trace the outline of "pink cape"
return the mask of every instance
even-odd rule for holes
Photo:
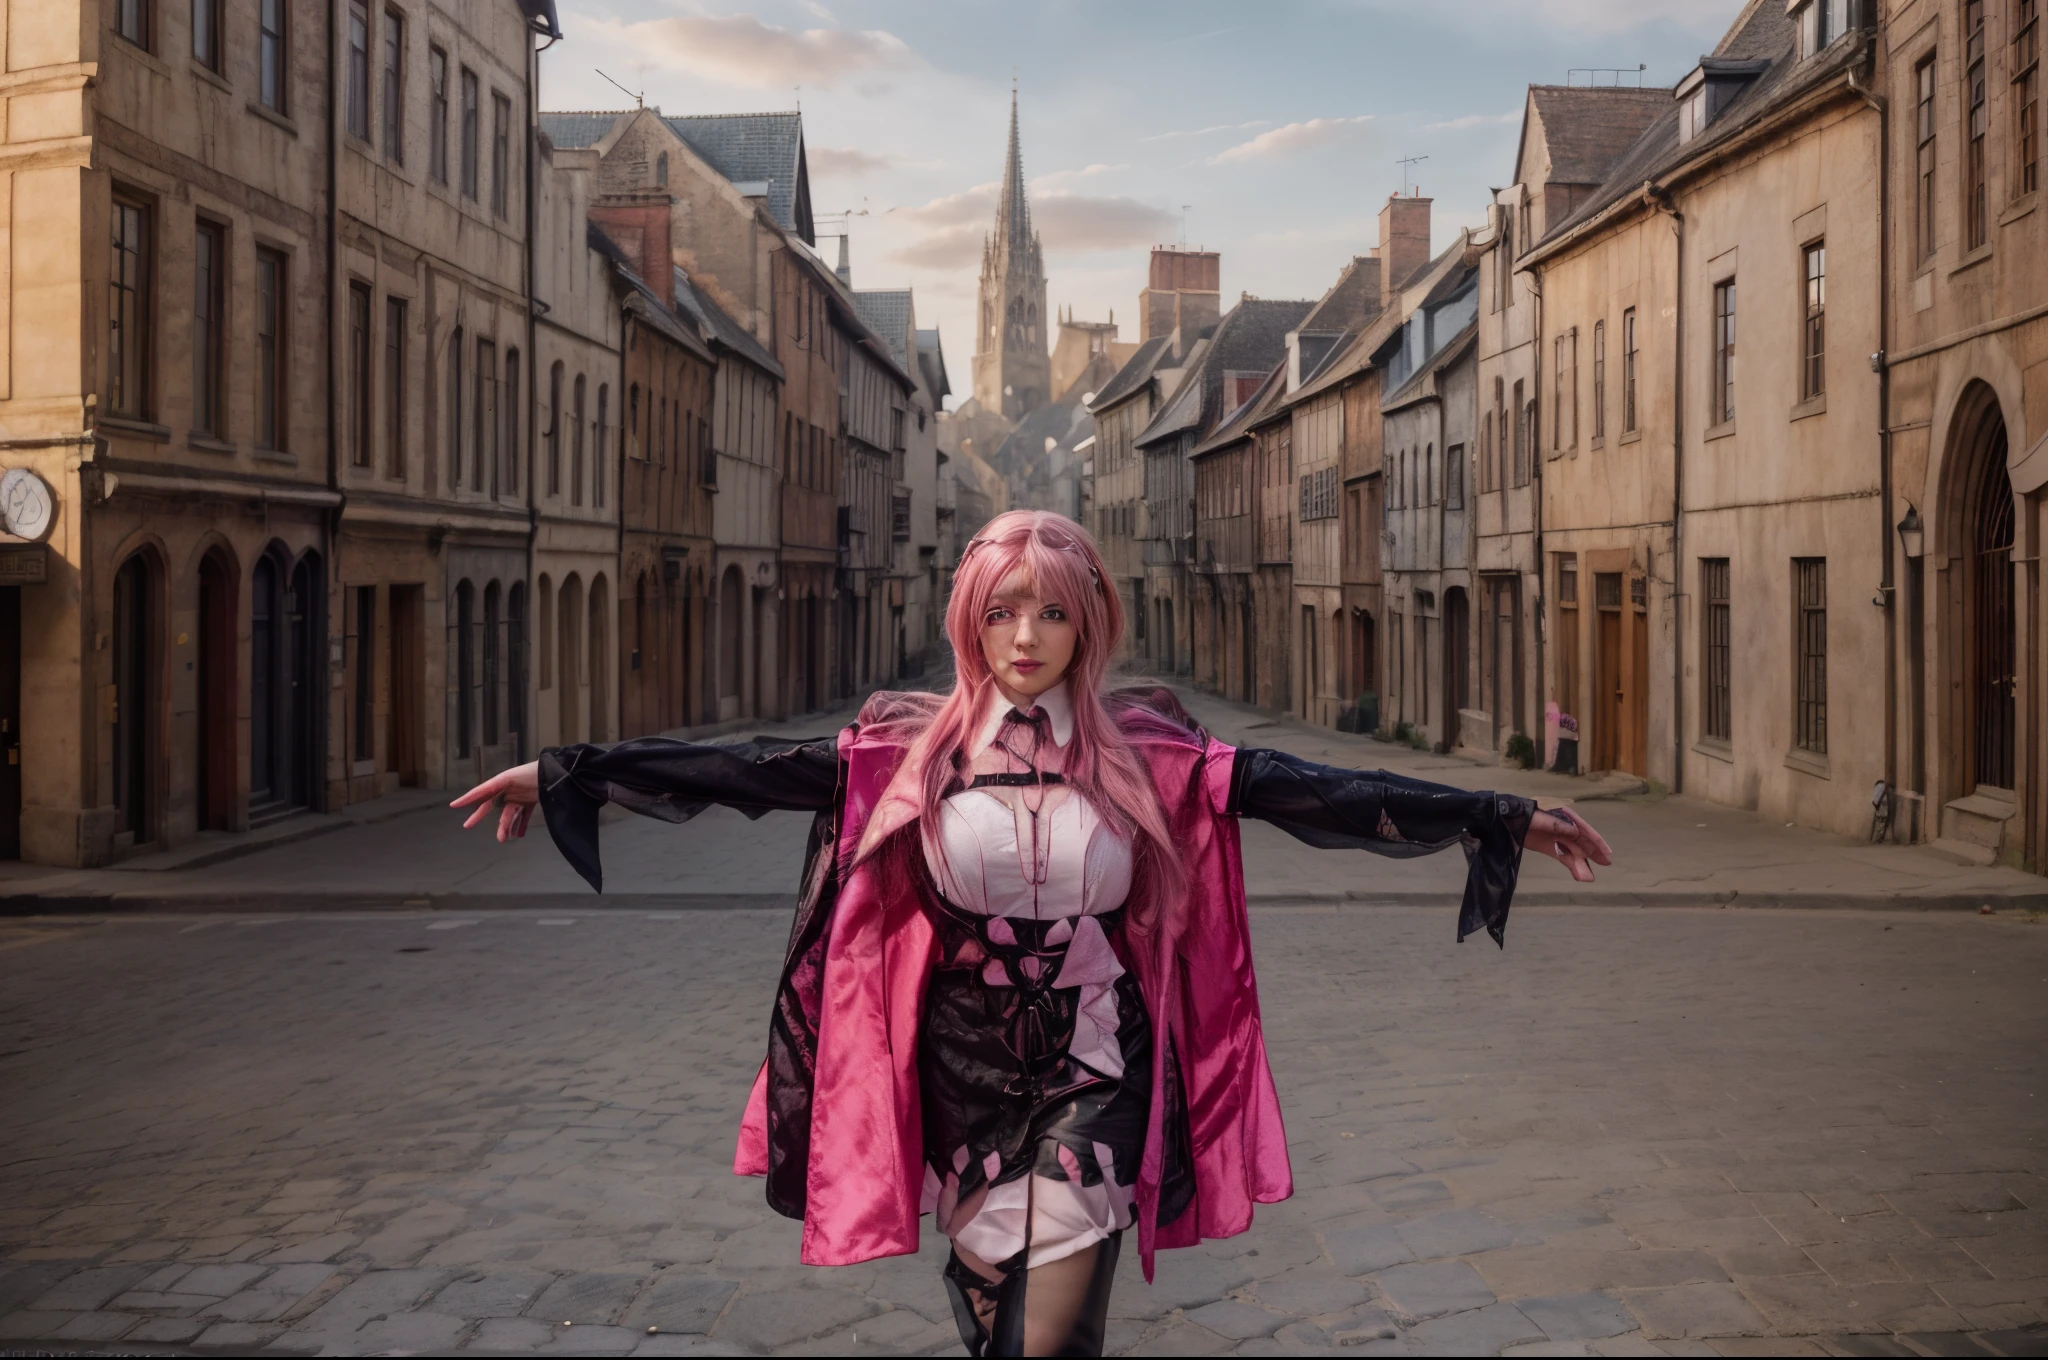
[[[1227,814],[1234,749],[1193,731],[1167,735],[1148,723],[1126,733],[1150,770],[1187,873],[1187,899],[1148,937],[1118,931],[1117,951],[1140,982],[1154,1030],[1151,1118],[1136,1192],[1139,1251],[1149,1281],[1157,1249],[1235,1235],[1250,1227],[1254,1204],[1280,1201],[1293,1192],[1279,1102],[1266,1058],[1249,938],[1237,820]],[[845,795],[837,836],[840,884],[829,922],[820,990],[801,1259],[810,1265],[844,1265],[917,1251],[924,1168],[917,1054],[925,987],[936,959],[936,934],[915,892],[881,883],[874,860],[851,863],[907,750],[899,739],[856,726],[840,735]],[[1194,1199],[1173,1223],[1157,1223],[1166,1129],[1167,1054],[1178,1054],[1193,1165]],[[754,1080],[733,1168],[742,1175],[768,1174],[768,1067]],[[901,821],[900,803],[880,813],[884,822]]]

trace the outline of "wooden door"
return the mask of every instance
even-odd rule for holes
[[[198,767],[199,819],[202,829],[233,830],[238,781],[236,703],[240,688],[236,676],[236,584],[231,566],[221,554],[211,552],[201,561],[198,664]]]
[[[1623,727],[1622,620],[1620,605],[1620,574],[1603,573],[1596,575],[1597,628],[1595,690],[1589,715],[1593,727],[1590,769],[1600,772],[1618,768]]]
[[[1622,754],[1621,768],[1639,775],[1647,774],[1647,728],[1649,681],[1649,652],[1646,598],[1643,593],[1647,583],[1643,578],[1635,578],[1631,583],[1633,600],[1630,612],[1631,635],[1630,646],[1631,665],[1625,682],[1626,748]]]

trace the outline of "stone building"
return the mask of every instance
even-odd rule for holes
[[[1878,380],[1865,357],[1883,348],[1876,289],[1828,288],[1828,265],[1880,257],[1879,119],[1867,98],[1871,34],[1858,28],[1821,42],[1803,41],[1797,15],[1752,5],[1591,194],[1578,194],[1521,260],[1541,273],[1540,405],[1530,423],[1543,459],[1541,535],[1549,573],[1545,695],[1576,720],[1578,768],[1630,770],[1682,791],[1849,835],[1869,831],[1873,788],[1885,773],[1885,614],[1880,605],[1892,533],[1883,529]]]
[[[619,458],[620,437],[632,416],[621,359],[634,314],[646,310],[635,294],[638,281],[609,238],[591,228],[598,157],[589,149],[556,149],[542,139],[535,152],[535,309],[532,376],[535,391],[530,499],[534,507],[531,623],[531,679],[535,697],[531,735],[534,750],[580,740],[602,741],[653,729],[628,725],[613,693],[632,679],[617,668],[622,509],[639,514],[650,501],[637,464]],[[530,662],[524,645],[506,648],[511,667],[522,673]],[[516,405],[502,417],[509,426],[522,423]]]
[[[855,298],[842,284],[834,298],[834,324],[838,328],[842,414],[838,422],[843,463],[837,514],[839,556],[837,693],[850,696],[897,674],[903,656],[905,589],[896,546],[899,523],[903,542],[910,539],[910,512],[906,464],[910,432],[919,413],[912,407],[917,385],[894,360],[890,347],[861,320]],[[902,516],[896,515],[900,491]]]
[[[1545,733],[1539,701],[1545,633],[1537,626],[1543,591],[1539,554],[1542,461],[1534,454],[1542,357],[1536,344],[1541,308],[1534,272],[1517,268],[1517,258],[1605,182],[1614,163],[1671,103],[1669,89],[1618,86],[1537,86],[1527,90],[1513,182],[1495,192],[1485,225],[1472,238],[1481,253],[1478,351],[1479,426],[1473,454],[1474,571],[1475,669],[1470,704],[1485,732],[1466,731],[1467,745],[1501,752],[1516,733],[1540,739]],[[1548,755],[1555,758],[1555,723]]]
[[[1013,423],[1053,397],[1049,355],[1049,326],[1042,248],[1030,217],[1022,170],[1016,95],[1014,89],[1006,155],[994,229],[985,241],[979,284],[976,343],[973,359],[973,398],[980,408]]]
[[[892,458],[891,536],[894,556],[890,572],[891,613],[884,636],[891,674],[921,674],[921,655],[937,641],[942,597],[938,523],[938,416],[948,389],[936,331],[917,330],[913,291],[903,289],[855,291],[856,310],[871,330],[886,342],[896,365],[915,380],[907,401],[903,451]],[[930,337],[928,350],[920,336]]]
[[[1195,524],[1191,590],[1192,680],[1197,685],[1240,702],[1257,703],[1257,633],[1254,615],[1254,577],[1257,569],[1253,424],[1271,414],[1285,394],[1285,366],[1278,364],[1249,390],[1209,437],[1188,451],[1195,487]]]
[[[1857,775],[1881,774],[1898,792],[1893,834],[1934,843],[1966,860],[2001,859],[2048,871],[2048,608],[2040,568],[2048,521],[2048,322],[2042,315],[2048,216],[2034,210],[2041,197],[2041,22],[2036,4],[1907,0],[1887,6],[1874,67],[1888,134],[1878,179],[1887,231],[1873,240],[1867,198],[1847,209],[1828,202],[1827,243],[1840,262],[1845,232],[1860,250],[1829,303],[1864,310],[1863,278],[1883,278],[1885,368],[1877,379],[1881,444],[1858,444],[1863,484],[1876,486],[1878,502],[1857,501],[1850,533],[1880,581],[1887,664],[1881,765]],[[1825,69],[1863,34],[1839,34],[1844,6],[1813,0],[1795,10],[1804,46],[1827,46],[1805,62]],[[1827,374],[1832,405],[1844,376],[1865,383],[1858,357],[1881,346],[1837,341],[1830,317]],[[1873,583],[1870,573],[1840,578],[1845,609],[1854,609]],[[1875,165],[1876,147],[1841,136],[1841,154]],[[1857,693],[1876,679],[1842,666]],[[1850,820],[1846,770],[1839,821]]]

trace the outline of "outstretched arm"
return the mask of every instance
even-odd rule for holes
[[[547,749],[539,760],[500,773],[452,802],[454,808],[475,807],[464,827],[475,826],[501,804],[497,839],[504,842],[525,835],[534,807],[540,807],[559,850],[594,888],[601,884],[597,826],[601,806],[612,801],[641,814],[680,824],[715,802],[757,818],[773,810],[822,811],[832,807],[838,772],[836,741],[829,738],[808,742],[715,744],[640,737],[612,745],[583,744]]]
[[[1416,856],[1462,843],[1470,866],[1459,932],[1460,937],[1481,928],[1501,940],[1525,844],[1559,858],[1578,881],[1592,881],[1592,864],[1611,864],[1611,854],[1598,833],[1572,814],[1539,812],[1531,800],[1504,794],[1474,792],[1378,771],[1358,771],[1316,764],[1282,752],[1248,749],[1236,752],[1232,784],[1232,812],[1270,822],[1308,844],[1329,848],[1360,848],[1395,856]]]

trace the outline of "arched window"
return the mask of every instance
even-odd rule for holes
[[[505,362],[504,407],[503,415],[505,480],[509,492],[516,495],[520,486],[520,352],[515,348],[507,351]]]
[[[579,373],[574,380],[571,413],[571,505],[581,506],[584,501],[585,461],[584,457],[586,377]]]
[[[608,457],[609,384],[600,384],[597,395],[592,489],[594,507],[604,508],[607,502],[607,489],[609,480]]]
[[[462,483],[462,443],[463,367],[462,358],[464,342],[463,329],[458,326],[452,332],[446,359],[446,379],[442,396],[446,414],[446,435],[451,487],[459,487]]]
[[[669,154],[665,151],[658,155],[655,168],[655,183],[657,187],[667,188],[669,181]]]
[[[513,582],[507,594],[506,629],[506,687],[507,735],[512,745],[511,760],[516,763],[524,760],[526,720],[526,588],[524,582]]]
[[[646,455],[645,443],[641,436],[640,418],[641,398],[640,386],[636,383],[630,385],[627,418],[624,426],[632,441],[625,449],[629,456],[637,456],[644,459]]]
[[[594,578],[590,586],[588,621],[589,741],[609,740],[609,710],[610,606],[608,581],[601,575]]]
[[[471,756],[475,742],[475,710],[474,699],[477,682],[477,669],[474,588],[468,580],[458,583],[456,595],[455,637],[457,656],[455,704],[456,710],[456,755],[465,760]]]
[[[561,490],[561,423],[564,364],[557,360],[550,369],[549,402],[545,435],[547,454],[547,489],[549,495],[559,495]]]
[[[481,638],[482,650],[481,700],[482,716],[482,740],[485,745],[495,745],[499,738],[501,659],[501,591],[498,582],[490,582],[484,593],[484,613]]]

